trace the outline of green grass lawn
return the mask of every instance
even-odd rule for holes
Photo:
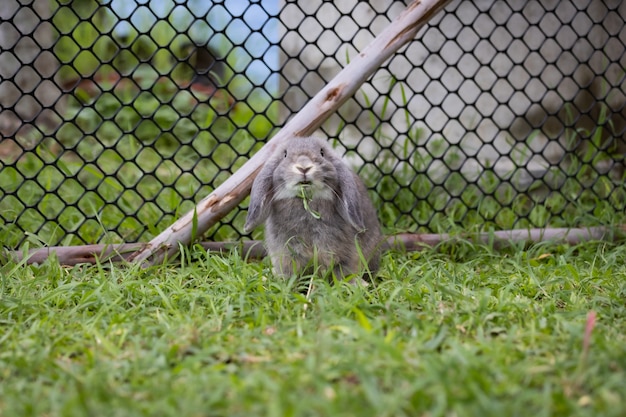
[[[332,286],[316,278],[284,281],[272,277],[267,262],[244,262],[237,253],[223,257],[194,249],[184,255],[182,265],[159,266],[144,270],[126,265],[61,267],[52,259],[37,267],[5,261],[0,267],[0,416],[297,416],[626,416],[626,246],[593,242],[574,247],[545,243],[499,251],[465,243],[415,253],[385,255],[379,279],[367,287],[338,283]],[[587,317],[592,310],[598,315],[587,352],[583,347]]]

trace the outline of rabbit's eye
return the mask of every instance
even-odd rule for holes
[[[324,150],[322,147],[320,150],[320,154],[323,158],[324,156]]]
[[[287,155],[287,151],[285,148],[284,152],[284,156],[286,159]]]

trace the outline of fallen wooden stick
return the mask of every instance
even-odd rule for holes
[[[499,231],[475,233],[443,234],[413,234],[409,233],[393,235],[387,239],[387,249],[410,251],[417,251],[426,247],[432,247],[444,243],[453,243],[464,240],[488,245],[491,241],[495,245],[524,242],[532,243],[545,242],[562,242],[572,245],[589,241],[616,240],[619,231],[625,231],[626,226],[610,227],[599,226],[586,228],[551,228],[517,229]]]
[[[419,29],[451,0],[415,0],[393,21],[361,52],[324,88],[314,97],[261,149],[236,172],[210,194],[197,204],[194,210],[187,213],[164,231],[127,258],[129,261],[140,262],[144,266],[160,263],[166,258],[177,255],[179,243],[188,246],[194,237],[200,236],[238,205],[249,194],[253,180],[273,151],[282,143],[294,136],[310,136],[333,113],[349,98],[353,96],[360,86],[394,53],[407,42],[414,39]]]
[[[61,265],[70,266],[80,264],[94,264],[98,262],[111,262],[115,263],[128,261],[132,254],[143,247],[146,243],[127,243],[123,244],[100,244],[77,246],[63,246],[49,247],[24,251],[15,251],[9,252],[9,257],[16,262],[26,259],[27,264],[42,264],[49,256],[56,256]],[[227,253],[236,249],[247,257],[252,258],[261,258],[265,256],[265,252],[262,242],[250,240],[239,242],[202,242],[198,243],[208,252]]]
[[[501,245],[506,243],[527,242],[561,242],[573,245],[588,241],[611,241],[621,237],[622,232],[626,231],[626,226],[615,227],[564,228],[522,229],[476,233],[442,234],[400,234],[388,236],[385,250],[408,251],[418,251],[428,247],[433,247],[443,243],[453,243],[463,240],[483,244]],[[54,247],[35,249],[26,252],[20,251],[9,252],[10,257],[17,262],[25,259],[28,264],[39,264],[45,261],[50,255],[55,255],[61,265],[92,264],[98,262],[119,262],[128,261],[131,254],[142,247],[143,243],[112,245],[92,245],[65,247]],[[266,255],[262,242],[250,240],[238,242],[203,242],[199,243],[206,251],[225,254],[235,251],[247,259],[257,259],[262,258]]]

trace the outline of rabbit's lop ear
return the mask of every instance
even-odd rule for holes
[[[344,211],[342,215],[350,224],[358,230],[366,229],[361,200],[363,199],[362,193],[366,192],[363,185],[360,182],[360,178],[346,165],[342,163],[335,167],[338,174],[341,190],[341,200]]]
[[[277,164],[275,159],[270,159],[264,166],[259,173],[252,186],[250,196],[250,203],[244,228],[244,232],[248,233],[265,221],[269,214],[270,208],[270,203],[273,197],[273,174]]]

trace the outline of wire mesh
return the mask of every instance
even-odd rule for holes
[[[145,2],[6,0],[0,8],[0,239],[5,247],[18,247],[28,241],[52,245],[146,241],[165,228],[236,170],[356,54],[405,8],[404,1],[228,1]],[[587,226],[624,211],[626,196],[624,185],[626,55],[625,6],[622,1],[499,1],[486,0],[475,2],[454,1],[422,30],[416,39],[388,61],[317,133],[330,138],[365,179],[387,231],[442,231],[455,225],[497,229],[554,225]],[[227,240],[244,238],[245,204],[209,231],[207,239]]]

